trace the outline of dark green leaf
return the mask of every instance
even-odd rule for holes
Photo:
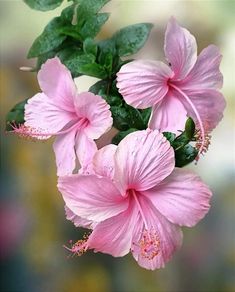
[[[17,125],[25,123],[24,122],[24,107],[27,102],[27,99],[15,105],[8,113],[6,117],[6,131],[8,131],[12,130],[12,128],[10,124],[13,123]]]
[[[63,1],[64,0],[23,0],[29,7],[33,9],[42,11],[46,11],[54,9],[59,6],[60,6]]]
[[[77,27],[75,27],[71,25],[69,26],[64,26],[57,31],[62,35],[70,36],[70,37],[74,38],[74,39],[79,41],[82,42],[82,38],[80,34],[76,28]]]
[[[107,73],[103,68],[102,66],[96,63],[90,63],[92,64],[87,64],[80,66],[79,71],[79,73],[90,76],[102,79],[105,79],[107,77]]]
[[[148,23],[139,23],[141,24],[136,24],[129,26],[126,27],[117,32],[113,37],[114,38],[116,43],[116,47],[118,51],[119,56],[127,56],[135,53],[140,49],[142,48],[146,41],[149,35],[150,31],[153,26],[152,24]]]
[[[43,64],[49,59],[55,57],[57,53],[56,51],[52,51],[48,52],[39,56],[38,55],[36,69],[37,71],[40,70],[40,69],[42,65]]]
[[[97,52],[97,46],[93,39],[89,38],[87,38],[83,43],[83,49],[86,54],[91,54],[95,56],[96,58]]]
[[[185,133],[189,140],[192,140],[195,134],[195,124],[192,118],[190,117],[189,117],[186,122],[185,127]]]
[[[146,126],[145,128],[147,128],[147,127],[151,113],[152,109],[150,108],[145,108],[147,109],[140,110],[143,121]]]
[[[163,132],[163,134],[170,143],[173,144],[171,143],[175,140],[176,134],[169,132]]]
[[[121,131],[112,139],[112,143],[116,145],[118,145],[122,139],[126,137],[129,134],[133,132],[137,131],[137,129],[131,128],[125,131]]]
[[[100,93],[105,94],[107,93],[108,81],[104,80],[101,80],[92,85],[89,89],[89,91],[95,94],[99,94]]]
[[[188,164],[194,160],[198,154],[198,151],[194,147],[189,144],[175,151],[175,166],[178,167],[182,167]]]
[[[32,58],[46,53],[55,49],[56,48],[65,40],[66,36],[62,34],[61,33],[61,28],[62,30],[64,24],[62,20],[58,17],[57,17],[53,19],[52,19],[48,25],[45,28],[42,34],[38,37],[36,39],[30,49],[28,54],[28,58]]]
[[[128,115],[129,127],[134,128],[138,128],[136,129],[142,130],[146,128],[146,127],[143,120],[142,116],[139,110],[132,107],[126,104],[125,103],[125,108],[128,113]]]
[[[66,23],[70,23],[71,25],[75,11],[75,7],[77,7],[73,4],[69,6],[64,9],[63,10],[61,13],[61,17]]]
[[[90,17],[99,12],[99,11],[104,5],[110,1],[111,0],[81,0],[79,5],[77,9],[77,23],[78,27],[82,27],[86,20],[88,20]]]
[[[111,109],[113,120],[113,126],[119,130],[121,131],[125,131],[129,129],[130,128],[129,125],[128,115],[127,111],[123,108],[118,106],[112,106]]]
[[[84,39],[88,37],[93,38],[98,34],[101,28],[108,19],[109,17],[109,13],[99,13],[99,14],[91,16],[84,24],[81,29],[80,32],[80,33],[83,38]]]

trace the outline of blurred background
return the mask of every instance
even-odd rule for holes
[[[174,15],[182,26],[186,27],[197,39],[199,51],[212,43],[220,47],[223,55],[221,70],[224,76],[224,86],[222,90],[227,102],[224,118],[213,133],[212,144],[207,154],[199,162],[197,166],[190,165],[213,190],[212,208],[205,219],[192,229],[184,228],[184,242],[182,248],[162,270],[148,271],[139,267],[131,255],[121,258],[113,258],[107,255],[88,253],[81,257],[67,258],[68,252],[62,247],[69,239],[78,240],[84,232],[75,228],[72,223],[65,219],[63,201],[56,187],[56,173],[54,155],[51,147],[52,141],[44,142],[29,142],[4,133],[4,120],[7,112],[18,102],[33,95],[39,91],[35,73],[19,71],[19,66],[34,66],[34,60],[26,60],[27,52],[33,41],[41,32],[50,19],[55,16],[67,5],[67,0],[63,6],[51,12],[40,12],[32,10],[21,1],[0,0],[1,68],[0,72],[1,108],[1,189],[0,224],[1,291],[64,292],[153,292],[198,291],[235,291],[235,231],[234,227],[235,213],[235,140],[234,132],[235,114],[235,25],[234,21],[235,11],[235,1],[149,1],[145,0],[135,1],[112,1],[103,9],[112,13],[99,38],[107,37],[122,26],[139,22],[154,22],[154,28],[146,45],[135,57],[142,57],[163,60],[163,42],[165,27],[170,16]],[[87,89],[94,80],[82,77],[77,80],[79,91]]]

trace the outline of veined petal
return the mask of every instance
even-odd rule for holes
[[[205,131],[208,132],[212,131],[217,125],[219,123],[223,116],[223,112],[225,108],[226,104],[224,97],[221,93],[215,90],[211,90],[210,89],[206,90],[202,90],[194,91],[190,90],[184,91],[188,96],[194,105],[199,114],[203,124]],[[188,116],[191,116],[197,124],[197,118],[194,111],[192,109],[188,103],[184,101],[184,105],[187,110],[188,114]]]
[[[208,187],[204,184],[200,178],[191,171],[179,168],[180,169],[176,168],[168,177],[157,186],[152,189],[145,192],[144,193],[151,201],[155,207],[163,215],[171,222],[178,225],[183,226],[191,227],[198,223],[207,213],[210,207],[209,202],[212,194]]]
[[[103,134],[109,130],[112,126],[113,121],[111,115],[110,107],[107,103],[101,96],[95,95],[90,92],[85,92],[80,94],[76,97],[75,102],[76,112],[78,116],[82,118],[87,118],[88,122],[87,126],[84,128],[84,132],[89,138],[93,139],[97,139]]]
[[[108,177],[111,179],[113,178],[114,174],[114,155],[116,151],[117,147],[117,146],[113,144],[108,144],[110,145],[105,146],[97,151],[94,156],[93,159],[93,168],[95,173],[102,176]]]
[[[27,101],[27,103],[25,106],[25,113],[24,117],[26,126],[32,128],[32,132],[35,130],[36,133],[40,133],[44,134],[48,133],[52,133],[56,134],[59,131],[66,125],[70,122],[76,119],[76,117],[73,113],[65,111],[57,107],[57,105],[51,102],[49,98],[43,93],[38,93]],[[50,138],[50,134],[44,138],[39,136],[39,140],[40,139]]]
[[[75,168],[76,164],[76,158],[75,151],[74,146],[75,148],[75,143],[76,129],[74,129],[65,134],[58,135],[55,140],[53,144],[53,148],[55,153],[56,159],[57,171],[57,175],[60,176],[71,174]]]
[[[170,144],[163,135],[156,130],[152,132],[149,128],[148,130],[134,132],[126,136],[120,143],[115,154],[115,175],[114,179],[122,194],[125,195],[127,189],[134,189],[138,191],[146,190],[155,186],[171,173],[174,167],[175,162],[174,159],[174,152]]]
[[[163,268],[165,265],[171,258],[174,252],[180,248],[182,241],[183,236],[180,228],[177,226],[169,222],[161,213],[156,210],[150,201],[143,196],[139,198],[142,209],[145,215],[145,219],[148,225],[148,230],[144,224],[145,224],[140,217],[135,229],[134,232],[132,247],[132,252],[133,256],[140,266],[150,270],[154,270],[156,269]]]
[[[165,40],[164,49],[167,60],[170,62],[172,70],[174,71],[175,75],[173,79],[178,80],[184,79],[185,77],[190,71],[193,67],[196,61],[197,57],[197,46],[196,41],[193,35],[191,35],[189,31],[179,26],[175,19],[172,16],[168,23],[165,35]]]
[[[133,202],[131,202],[129,208],[125,211],[116,216],[115,216],[97,224],[90,236],[87,243],[89,247],[93,249],[97,252],[100,252],[110,254],[115,257],[120,257],[125,255],[129,253],[132,244],[133,232],[137,222],[138,215],[138,211]]]
[[[166,94],[168,90],[167,80],[173,76],[173,72],[168,66],[163,63],[158,61],[142,60],[138,60],[126,64],[122,66],[120,70],[117,74],[117,86],[121,94],[126,102],[133,107],[142,109],[150,107],[158,103]]]
[[[157,105],[153,107],[151,116],[149,122],[149,128],[152,129],[157,129],[161,132],[172,132],[176,134],[179,134],[181,129],[182,131],[184,128],[187,117],[187,112],[183,104],[178,96],[179,96],[178,92],[171,90],[170,90],[163,100]]]
[[[91,229],[93,222],[93,221],[82,218],[73,213],[72,209],[71,211],[66,205],[65,207],[66,219],[72,221],[76,227],[80,227],[87,228]]]
[[[97,149],[96,143],[91,139],[87,137],[83,130],[81,130],[77,132],[76,138],[76,142],[75,146],[76,152],[79,162],[79,163],[82,168],[82,172],[86,171],[86,169],[91,167],[92,160],[95,153],[96,153]]]
[[[201,52],[197,59],[196,63],[186,78],[179,83],[180,88],[183,90],[192,90],[213,89],[221,89],[223,82],[223,77],[219,69],[220,64],[222,56],[217,47],[213,45],[210,45]]]
[[[76,87],[73,81],[70,71],[63,65],[58,57],[57,57],[47,60],[45,64],[43,64],[38,74],[38,80],[41,90],[60,108],[65,110],[74,112],[74,107],[73,100],[76,94]]]
[[[112,217],[122,212],[128,208],[128,200],[122,197],[119,192],[110,179],[103,177],[99,177],[95,175],[72,175],[70,176],[59,177],[58,183],[58,187],[68,208],[72,210],[76,215],[86,219],[95,221],[100,222],[104,220]]]

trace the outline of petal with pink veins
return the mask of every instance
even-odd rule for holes
[[[136,225],[138,216],[138,212],[137,208],[133,204],[131,201],[129,208],[125,211],[115,216],[97,224],[90,236],[87,243],[90,249],[94,249],[96,252],[100,252],[109,254],[115,257],[119,257],[124,256],[129,253],[131,247],[134,229]]]
[[[90,228],[89,229],[92,227],[93,221],[85,219],[76,215],[77,214],[74,214],[72,210],[70,210],[66,205],[65,207],[66,219],[72,221],[76,227]]]
[[[194,105],[200,117],[206,133],[212,131],[217,125],[223,117],[223,112],[225,108],[226,104],[224,97],[219,91],[213,90],[207,89],[209,90],[202,90],[194,91],[190,90],[184,91]],[[184,100],[184,105],[188,112],[188,116],[192,117],[196,124],[198,123],[197,118],[194,112],[189,104]]]
[[[142,60],[137,60],[124,65],[117,74],[117,86],[126,103],[136,108],[144,109],[152,106],[157,103],[161,101],[166,94],[168,90],[168,86],[167,82],[169,78],[173,77],[173,72],[168,66],[163,63],[158,61]]]
[[[133,239],[132,248],[131,248],[133,256],[140,266],[150,270],[154,270],[156,269],[163,268],[167,262],[171,259],[173,253],[179,249],[182,243],[182,239],[183,237],[181,229],[177,226],[168,221],[152,204],[148,199],[142,196],[139,199],[143,211],[145,215],[145,219],[148,225],[148,231],[143,221],[140,216],[138,222],[135,226],[134,234]]]
[[[126,136],[120,143],[115,154],[115,174],[114,178],[123,196],[125,196],[127,189],[134,189],[138,191],[146,190],[155,186],[159,183],[172,172],[175,164],[174,155],[174,151],[170,144],[163,135],[156,130],[154,131],[149,129],[147,130],[134,132]]]
[[[150,129],[157,129],[162,132],[172,132],[176,134],[180,134],[181,132],[180,131],[184,130],[186,119],[187,121],[187,112],[184,106],[179,97],[179,93],[175,91],[171,90],[163,100],[157,105],[153,107],[151,116],[149,121],[149,125],[148,125]]]
[[[77,115],[82,118],[86,118],[88,123],[84,128],[84,132],[89,138],[94,139],[98,139],[99,137],[110,129],[111,129],[113,121],[111,115],[110,107],[107,103],[101,96],[95,95],[90,92],[85,92],[78,95],[75,100],[75,106]]]
[[[45,64],[43,64],[38,74],[38,80],[41,90],[60,108],[64,110],[74,112],[74,104],[73,100],[76,95],[76,87],[71,75],[70,71],[63,65],[58,57],[57,57],[47,60]]]
[[[197,46],[196,41],[193,35],[187,30],[178,25],[177,21],[172,17],[171,18],[168,23],[165,35],[165,41],[164,48],[166,57],[170,64],[173,71],[174,71],[175,75],[173,79],[180,80],[184,79],[193,67],[196,61],[197,57]]]
[[[117,147],[117,146],[113,144],[108,144],[110,145],[105,146],[97,151],[94,156],[93,159],[93,168],[95,173],[101,176],[110,177],[108,178],[112,179],[114,175],[114,155],[116,151]]]
[[[66,126],[70,122],[78,118],[73,113],[65,111],[59,108],[56,104],[52,103],[48,97],[43,93],[38,93],[27,101],[27,103],[25,106],[25,112],[24,116],[25,120],[25,125],[32,129],[32,133],[35,131],[38,135],[41,131],[42,134],[50,133],[51,135],[45,136],[45,138],[39,136],[39,139],[49,138],[52,134],[55,134]]]
[[[119,192],[110,179],[103,177],[99,177],[95,175],[73,175],[69,176],[59,177],[58,183],[58,187],[68,208],[73,211],[74,214],[83,218],[94,221],[99,222],[114,216],[124,211],[128,208],[128,200],[122,197]]]
[[[53,148],[55,153],[56,159],[57,171],[57,175],[60,176],[71,174],[75,168],[76,164],[75,145],[75,143],[76,129],[74,129],[65,134],[58,135],[55,140],[53,144]]]
[[[210,199],[212,194],[208,187],[204,184],[200,178],[191,171],[179,168],[176,168],[168,177],[157,186],[149,190],[144,192],[144,195],[148,197],[151,201],[155,207],[163,215],[171,222],[178,225],[183,226],[191,227],[198,223],[207,213],[210,207]]]
[[[85,172],[92,168],[92,161],[93,157],[97,150],[97,147],[95,142],[91,139],[87,137],[83,130],[79,130],[81,131],[78,131],[76,137],[76,141],[75,148],[78,159],[79,165],[82,169],[80,170],[83,172]]]
[[[219,69],[220,64],[222,56],[218,48],[213,45],[211,45],[206,48],[202,50],[202,51],[198,57],[196,63],[188,75],[184,80],[180,81],[179,86],[183,91],[185,89],[190,90],[215,89],[221,89],[223,82],[223,77]]]

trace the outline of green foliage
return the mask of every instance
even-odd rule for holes
[[[137,129],[131,128],[125,131],[121,131],[112,139],[112,143],[116,145],[118,145],[122,139],[126,137],[129,134],[133,132],[137,131]]]
[[[52,10],[60,6],[63,1],[64,0],[23,0],[29,7],[36,10],[45,11]]]
[[[27,99],[21,102],[16,104],[8,113],[6,117],[6,131],[11,131],[12,129],[11,124],[13,123],[16,125],[23,124],[24,122],[24,109],[26,102],[27,104]]]
[[[148,23],[139,23],[141,24],[136,24],[128,26],[122,29],[116,33],[113,37],[115,41],[117,50],[119,56],[127,56],[133,54],[137,52],[142,48],[146,41],[149,35],[150,31],[153,26],[152,24]]]
[[[80,32],[81,35],[83,39],[86,39],[87,37],[94,38],[99,32],[101,28],[108,19],[109,17],[109,13],[99,13],[99,14],[91,16],[84,24],[81,29]]]

